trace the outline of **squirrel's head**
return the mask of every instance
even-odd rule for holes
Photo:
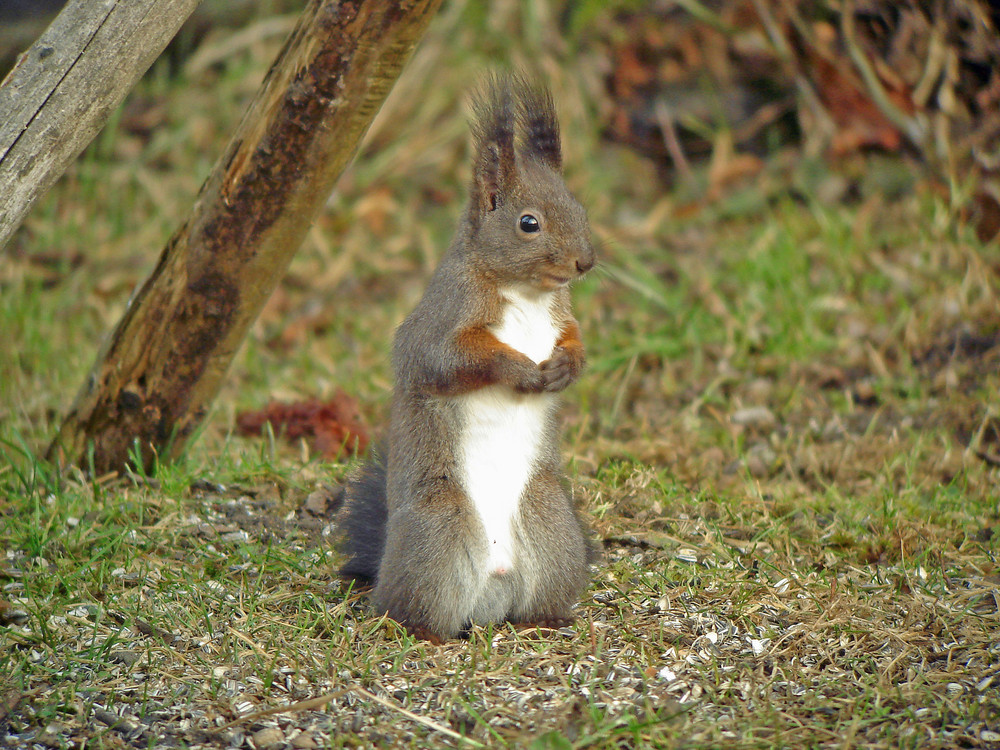
[[[473,102],[475,118],[473,129],[475,152],[471,196],[467,219],[471,234],[469,249],[477,254],[477,265],[501,284],[514,283],[527,284],[539,290],[553,290],[574,280],[594,266],[595,256],[585,210],[569,191],[561,175],[561,151],[558,121],[549,91],[517,75],[494,75],[487,79]]]

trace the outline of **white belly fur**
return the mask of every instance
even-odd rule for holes
[[[487,571],[504,574],[516,564],[513,540],[513,526],[522,494],[535,466],[548,412],[555,402],[552,394],[518,394],[507,386],[493,385],[463,395],[464,427],[461,441],[462,477],[467,492],[485,530],[488,547]],[[492,330],[498,339],[539,363],[550,357],[559,333],[551,316],[552,295],[547,293],[539,295],[510,290],[503,294],[508,302],[501,324]]]

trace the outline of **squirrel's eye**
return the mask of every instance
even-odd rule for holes
[[[539,232],[540,228],[540,225],[537,218],[531,214],[525,214],[520,217],[518,224],[519,228],[522,232],[529,233]]]

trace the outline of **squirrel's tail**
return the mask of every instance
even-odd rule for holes
[[[359,473],[349,481],[346,489],[344,505],[338,516],[337,523],[341,538],[339,549],[348,557],[340,570],[342,578],[351,579],[364,586],[374,584],[384,548],[387,513],[386,494],[386,473],[385,458],[374,448],[368,461],[364,464]]]

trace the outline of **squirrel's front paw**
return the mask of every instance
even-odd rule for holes
[[[577,379],[584,366],[584,360],[582,356],[576,355],[566,348],[557,346],[550,358],[542,362],[539,367],[544,383],[544,390],[550,392],[557,392],[564,389]]]
[[[540,367],[532,364],[521,372],[518,377],[512,385],[514,391],[518,393],[540,393],[544,390],[547,390],[545,377]]]

